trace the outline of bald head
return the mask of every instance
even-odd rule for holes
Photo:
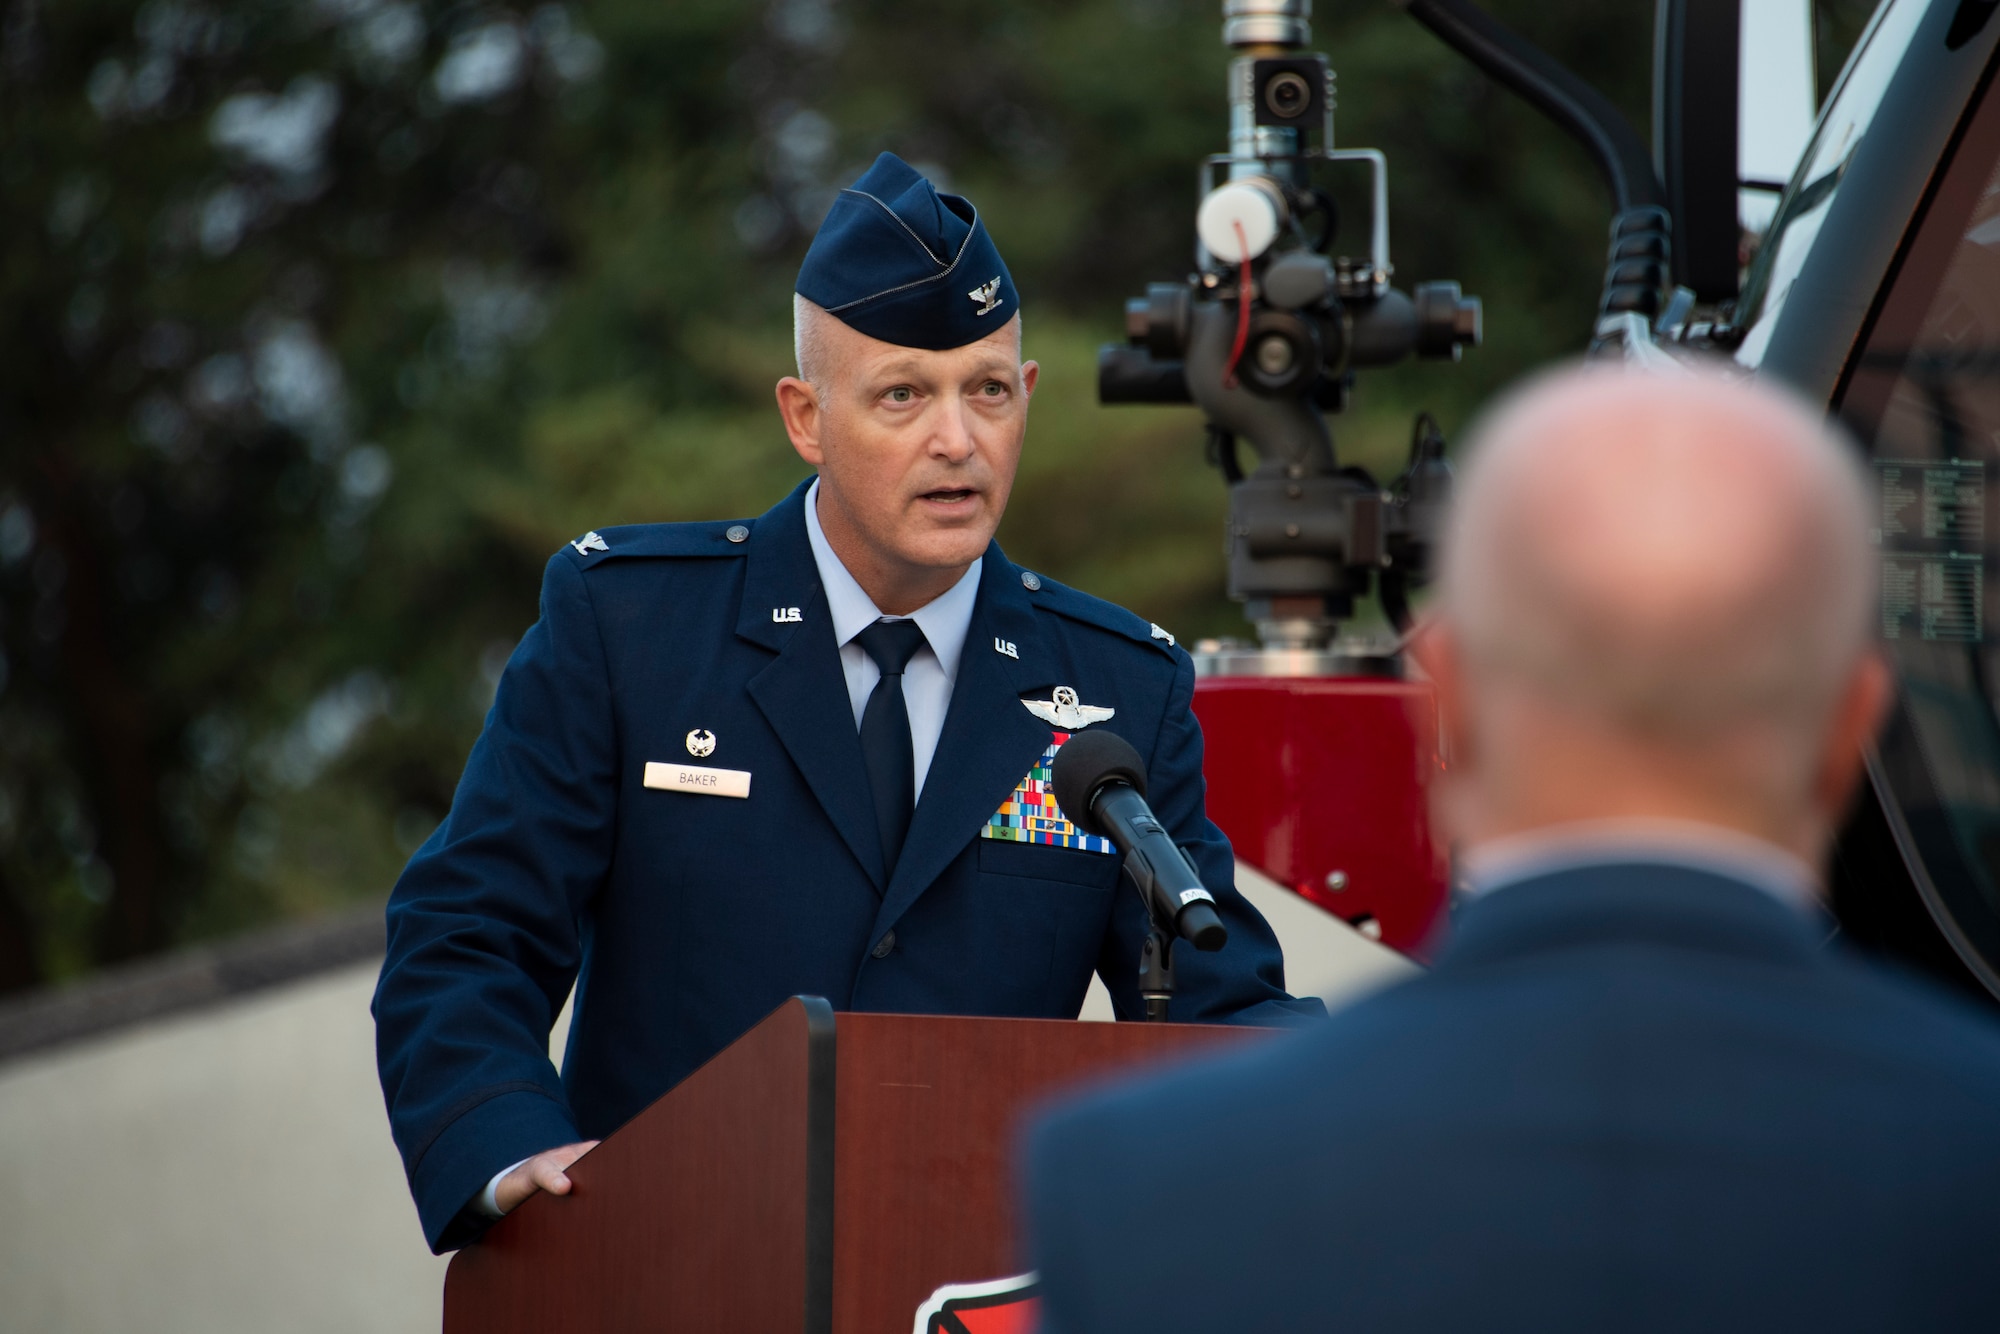
[[[1445,548],[1439,616],[1452,661],[1444,666],[1470,734],[1460,739],[1477,756],[1487,815],[1526,804],[1498,822],[1506,826],[1568,817],[1739,814],[1732,823],[1789,844],[1834,815],[1815,806],[1844,799],[1843,779],[1826,774],[1830,744],[1858,750],[1859,738],[1834,734],[1872,724],[1880,690],[1856,685],[1858,676],[1881,676],[1870,641],[1874,599],[1866,487],[1852,452],[1812,409],[1768,387],[1711,373],[1669,377],[1602,368],[1564,371],[1538,380],[1503,403],[1478,432]],[[1550,762],[1598,773],[1549,773]]]

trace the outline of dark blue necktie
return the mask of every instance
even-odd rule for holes
[[[886,874],[892,873],[906,837],[915,802],[913,741],[902,681],[907,662],[926,641],[920,627],[912,620],[879,620],[854,636],[882,673],[866,704],[860,726],[861,749],[874,803]]]

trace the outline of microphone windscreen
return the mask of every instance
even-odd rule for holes
[[[1108,731],[1084,731],[1073,735],[1058,750],[1052,765],[1051,787],[1066,818],[1084,832],[1107,838],[1109,833],[1096,822],[1089,806],[1098,789],[1107,781],[1122,781],[1132,786],[1142,798],[1147,790],[1144,763],[1137,751],[1119,735]]]

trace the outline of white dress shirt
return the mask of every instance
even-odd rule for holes
[[[942,729],[970,625],[983,561],[976,559],[961,578],[943,594],[906,617],[884,616],[841,562],[826,539],[816,512],[820,485],[816,479],[806,497],[805,514],[810,545],[825,594],[857,730],[869,698],[880,677],[880,670],[854,637],[878,620],[915,619],[926,640],[907,664],[902,684],[912,734],[915,792],[920,796]]]
[[[952,588],[906,617],[885,617],[834,553],[817,518],[818,480],[806,496],[805,514],[809,541],[826,598],[839,651],[855,725],[858,730],[869,697],[880,678],[880,670],[854,637],[877,620],[915,619],[926,641],[906,666],[903,687],[912,736],[915,790],[920,796],[940,736],[973,613],[982,564],[977,558]],[[528,1159],[496,1172],[474,1204],[478,1211],[494,1218],[501,1215],[495,1196],[501,1179]]]
[[[1475,897],[1505,889],[1513,884],[1582,867],[1619,863],[1663,864],[1709,872],[1754,886],[1808,916],[1821,912],[1818,878],[1811,867],[1786,849],[1747,834],[1700,822],[1665,819],[1579,821],[1496,839],[1466,849],[1458,857],[1464,891]]]

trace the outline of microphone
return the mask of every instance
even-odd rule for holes
[[[1221,949],[1228,934],[1215,908],[1215,900],[1145,801],[1146,778],[1142,758],[1128,742],[1110,731],[1078,732],[1060,747],[1053,763],[1051,784],[1059,805],[1072,824],[1087,833],[1110,839],[1126,857],[1125,863],[1159,928],[1177,933],[1204,953]]]

